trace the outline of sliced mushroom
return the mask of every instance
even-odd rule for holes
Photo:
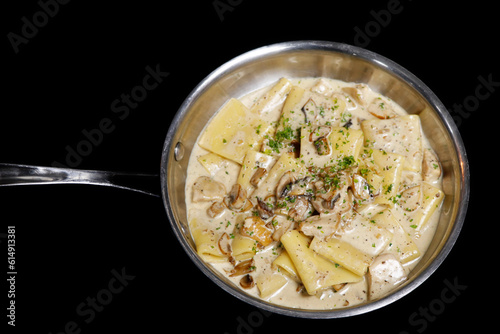
[[[258,187],[258,185],[263,178],[264,178],[267,173],[267,171],[265,168],[259,167],[255,172],[250,180],[250,184],[255,187]]]
[[[246,191],[240,184],[236,183],[237,184],[234,184],[230,192],[226,198],[225,197],[224,201],[226,205],[230,210],[237,211],[246,211],[248,202],[247,200]]]
[[[249,289],[254,287],[255,285],[255,283],[252,276],[248,274],[244,276],[243,276],[240,281],[240,286],[245,289]]]
[[[358,174],[354,174],[353,179],[352,190],[354,195],[357,199],[366,200],[371,199],[370,186],[365,178]]]
[[[302,221],[312,214],[313,208],[309,200],[306,196],[298,196],[295,201],[294,204],[293,208],[288,212],[288,216],[294,221],[298,222]]]
[[[324,201],[329,202],[331,202],[335,196],[339,193],[339,189],[336,187],[325,187],[325,182],[323,181],[318,181],[314,183],[314,191],[313,204],[317,210],[321,212],[318,208],[316,208],[316,204],[322,206]]]
[[[309,141],[314,143],[314,145],[319,155],[326,155],[330,154],[331,151],[330,146],[328,140],[328,136],[331,132],[332,128],[329,126],[319,126],[312,132],[311,133],[309,137]]]
[[[342,214],[348,211],[352,205],[352,193],[348,190],[352,183],[352,178],[350,173],[344,171],[331,175],[326,174],[322,178],[323,186],[322,190],[317,188],[314,194],[315,196],[312,203],[316,210],[322,213],[326,213],[333,214],[331,213]]]
[[[441,175],[441,166],[438,159],[434,153],[428,150],[424,150],[422,165],[422,174],[424,181],[430,182],[437,181]]]
[[[257,203],[256,207],[257,211],[259,214],[260,218],[266,220],[270,218],[274,215],[273,205],[260,199],[261,198],[257,198]]]
[[[314,191],[318,194],[324,191],[324,182],[322,180],[318,180],[318,181],[313,182],[313,187]]]
[[[342,90],[344,92],[351,96],[354,101],[358,104],[364,107],[365,103],[364,97],[362,91],[363,86],[360,85],[356,85],[356,87],[343,87]]]
[[[331,152],[330,146],[327,138],[326,137],[322,137],[315,141],[314,140],[314,145],[317,151],[318,155],[322,156],[323,155],[329,155]]]
[[[264,202],[269,206],[272,208],[275,208],[276,206],[276,196],[274,195],[269,195],[265,198]]]
[[[227,233],[225,233],[219,238],[218,245],[220,252],[228,257],[228,262],[229,262],[234,265],[235,264],[235,260],[232,255],[232,251],[230,238]]]
[[[314,183],[314,197],[327,201],[331,201],[334,196],[339,192],[340,188],[339,186],[340,182],[340,178],[336,175],[332,177],[323,174],[322,178]]]
[[[311,132],[309,136],[309,140],[310,142],[314,142],[319,139],[325,137],[327,137],[331,132],[332,128],[329,126],[318,126],[315,130]]]
[[[340,197],[338,201],[335,204],[334,212],[335,212],[341,215],[346,213],[352,208],[353,202],[353,197],[352,192],[347,188],[349,187],[345,187],[343,191],[340,192]]]
[[[268,246],[272,241],[273,243],[272,235],[274,231],[265,224],[267,223],[259,217],[255,216],[252,216],[245,219],[242,227],[240,230],[240,234],[255,240],[264,247]]]
[[[282,194],[281,198],[277,200],[274,212],[276,214],[288,215],[290,210],[294,208],[297,203],[297,198],[304,197],[308,200],[306,197],[310,197],[312,194],[312,177],[308,176],[301,179],[296,180],[295,178],[291,179],[285,176],[287,180],[282,183],[282,190],[277,191]],[[292,181],[290,183],[286,184],[288,181]],[[278,190],[280,186],[279,184]]]
[[[311,97],[301,109],[305,117],[305,123],[309,123],[309,118],[310,116],[314,116],[316,112],[317,106],[313,99]]]
[[[232,277],[244,275],[248,274],[255,270],[255,262],[253,258],[247,260],[239,262],[230,273],[228,277]]]
[[[300,141],[294,139],[294,140],[291,141],[289,145],[289,149],[288,152],[293,155],[294,158],[299,158],[300,154]]]
[[[297,174],[291,171],[286,171],[283,175],[278,182],[278,184],[276,188],[276,196],[278,200],[282,199],[288,195],[292,188],[293,183],[297,180],[296,179]]]
[[[299,229],[304,235],[317,237],[323,239],[328,238],[336,232],[339,226],[340,219],[338,215],[332,215],[324,216],[314,215],[299,223]]]
[[[351,194],[348,190],[348,186],[343,186],[341,189],[333,188],[329,191],[325,193],[320,193],[313,197],[311,201],[313,206],[319,213],[324,214],[342,214],[346,212],[351,208],[352,204]]]
[[[232,251],[231,247],[230,238],[227,233],[223,233],[221,237],[219,238],[218,245],[221,252],[223,254],[227,256],[230,256]]]
[[[223,201],[217,201],[219,202],[215,202],[207,209],[207,213],[210,218],[214,218],[222,213],[226,208],[226,206]]]
[[[278,241],[280,240],[281,236],[287,232],[294,224],[293,221],[282,215],[277,215],[273,218],[272,223],[275,229],[275,231],[272,236],[273,240]]]
[[[193,191],[192,198],[193,202],[213,201],[222,200],[226,194],[226,190],[223,184],[207,176],[200,176],[193,185],[192,190]]]
[[[325,200],[323,203],[323,206],[327,209],[332,210],[335,208],[335,204],[337,203],[340,198],[340,191],[337,191],[334,196],[332,196],[329,200]]]
[[[376,117],[380,119],[386,119],[391,118],[397,116],[391,107],[383,100],[379,97],[380,98],[374,98],[371,102],[367,109],[369,113]]]
[[[298,179],[291,185],[291,189],[288,193],[289,196],[299,196],[307,194],[312,188],[312,184],[311,183],[312,177],[308,176],[305,177],[300,179]]]
[[[246,212],[252,209],[253,207],[253,203],[247,198],[246,202],[243,208],[237,212]]]
[[[329,210],[323,205],[324,203],[326,201],[319,197],[313,197],[311,201],[311,203],[316,211],[320,213],[321,214],[325,213]]]

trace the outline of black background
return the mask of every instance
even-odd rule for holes
[[[60,5],[53,17],[35,15],[43,9],[38,1],[2,3],[2,96],[0,110],[0,162],[49,166],[56,162],[65,163],[68,146],[74,149],[85,138],[81,131],[96,129],[102,119],[109,118],[114,126],[79,164],[78,168],[150,173],[158,173],[162,147],[171,120],[184,99],[201,80],[221,64],[246,51],[272,43],[294,40],[325,40],[359,45],[389,58],[411,71],[431,88],[447,107],[472,101],[482,77],[500,83],[500,69],[498,65],[498,20],[493,2],[400,1],[397,12],[378,24],[375,17],[395,1],[251,1],[247,0],[94,2],[73,1]],[[482,333],[494,320],[487,312],[498,308],[497,253],[490,250],[498,236],[495,197],[481,192],[480,184],[498,186],[492,167],[498,146],[494,137],[497,126],[491,120],[498,111],[500,87],[496,86],[488,97],[469,107],[470,113],[459,117],[459,129],[466,146],[472,173],[471,198],[467,218],[457,243],[441,267],[420,287],[401,300],[371,313],[346,319],[320,320],[296,319],[274,314],[269,316],[227,294],[208,279],[191,263],[173,234],[160,199],[136,193],[105,187],[63,185],[0,188],[1,228],[0,232],[1,250],[0,332],[59,333],[72,326],[81,333],[139,333],[181,331],[212,333],[267,333],[273,331],[343,331],[388,333],[449,332],[470,324]],[[111,103],[142,83],[148,66],[170,73],[123,121],[111,110]],[[8,225],[16,225],[16,327],[7,326],[7,257],[5,237]],[[92,318],[78,314],[77,307],[106,288],[113,277],[112,269],[135,277]],[[17,54],[8,36],[22,35],[23,17],[33,23],[33,15],[41,21],[38,33],[19,44]],[[465,287],[452,303],[440,303],[447,280]],[[430,306],[434,307],[432,317],[417,316],[413,324],[408,318]],[[356,27],[371,34],[370,40],[356,38]],[[230,6],[217,12],[214,3]]]

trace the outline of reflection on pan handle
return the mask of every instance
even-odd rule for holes
[[[49,184],[82,184],[106,186],[110,186],[122,189],[130,190],[157,197],[160,197],[160,180],[159,175],[130,173],[88,170],[82,170],[67,168],[46,167],[14,164],[0,163],[0,186],[28,185]]]

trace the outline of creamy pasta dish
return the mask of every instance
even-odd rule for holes
[[[408,275],[425,252],[435,231],[444,194],[441,185],[441,164],[422,132],[419,116],[408,114],[392,100],[372,90],[368,85],[323,78],[282,78],[277,82],[238,99],[230,98],[212,118],[200,135],[190,157],[185,191],[189,225],[199,256],[243,290],[269,302],[290,307],[309,309],[330,309],[351,306],[383,297],[407,279]]]

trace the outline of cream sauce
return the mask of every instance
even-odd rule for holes
[[[210,172],[200,163],[198,159],[210,152],[196,144],[191,154],[187,172],[186,187],[186,205],[188,209],[188,222],[195,220],[206,228],[214,231],[219,235],[226,233],[232,236],[235,232],[235,226],[241,225],[244,218],[249,216],[252,212],[238,213],[227,209],[219,216],[213,218],[207,217],[207,210],[210,206],[211,202],[192,202],[192,187],[199,176],[208,176],[224,185],[228,192],[237,181],[241,166],[237,163],[225,159],[218,170]],[[346,108],[341,123],[345,123],[347,119],[351,119],[351,129],[360,129],[361,120],[377,119],[368,110],[370,101],[378,99],[383,106],[391,110],[397,115],[406,115],[405,111],[393,101],[373,91],[367,86],[330,79],[320,78],[289,78],[293,85],[323,94],[338,93],[346,98]],[[316,295],[310,296],[302,292],[297,292],[298,283],[289,278],[283,287],[266,300],[272,303],[294,308],[313,309],[330,309],[356,305],[368,301],[368,281],[365,274],[361,282],[348,284],[337,292],[332,289],[326,289]],[[413,229],[405,230],[410,236],[420,252],[421,256],[403,265],[406,275],[411,271],[426,251],[435,232],[440,212],[438,208],[422,229],[418,230]],[[278,242],[274,242],[263,249],[258,250],[254,258],[257,270],[256,275],[261,275],[266,271],[271,271],[271,264],[281,251]],[[241,276],[229,277],[228,273],[233,269],[233,265],[227,261],[209,264],[239,287]],[[238,99],[249,109],[257,100],[268,91],[270,87],[264,87]],[[357,102],[347,93],[349,88],[358,88],[366,102],[364,107]],[[381,210],[380,206],[372,205],[365,206],[363,213],[367,218]],[[420,178],[417,173],[405,172],[404,178],[411,185],[412,180]],[[401,208],[392,211],[401,223],[405,220],[405,212]],[[267,112],[262,116],[269,122],[278,121],[272,112]],[[250,289],[244,289],[246,293],[259,297],[259,289],[255,286]],[[423,150],[431,150],[429,143],[422,134]],[[441,177],[431,183],[434,187],[441,188]],[[281,104],[276,108],[282,108]]]

